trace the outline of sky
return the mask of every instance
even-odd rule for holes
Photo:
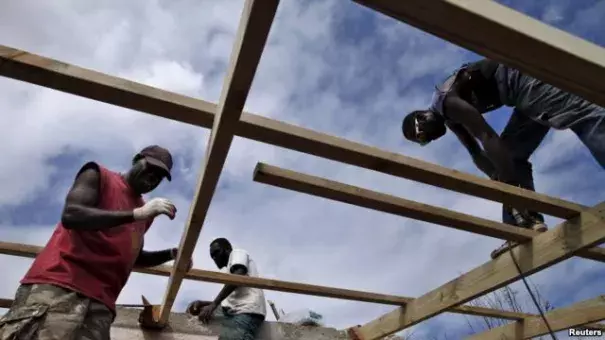
[[[208,254],[208,245],[215,237],[226,237],[252,255],[262,277],[413,297],[417,297],[486,262],[499,240],[284,190],[251,181],[255,164],[262,162],[498,221],[500,204],[236,137],[234,141],[194,254],[194,267],[217,271]],[[400,128],[404,113],[428,106],[433,85],[463,63],[481,58],[476,54],[349,1],[323,0],[282,0],[246,105],[247,111],[469,173],[481,175],[452,133],[423,149],[403,139]],[[174,158],[173,181],[164,183],[145,198],[164,197],[173,201],[179,212],[175,220],[159,217],[145,237],[146,250],[158,250],[178,246],[200,172],[209,134],[207,130],[0,77],[0,147],[7,161],[0,163],[0,239],[44,246],[58,221],[66,194],[80,165],[92,159],[119,173],[127,170],[132,156],[145,145],[158,144],[170,149]],[[25,0],[7,2],[0,13],[0,44],[16,48],[211,102],[218,101],[242,7],[243,0],[101,1],[64,0],[49,2]],[[571,131],[551,131],[532,158],[537,191],[587,205],[595,205],[605,198],[605,174]],[[554,306],[564,306],[605,293],[600,283],[605,278],[598,262],[573,258],[529,277]],[[605,32],[599,27],[605,11],[605,2],[584,0],[551,0],[535,3],[513,0],[500,2],[550,24],[604,46]],[[375,304],[265,291],[266,297],[286,312],[309,308],[322,314],[328,327],[344,328],[370,321],[395,307]],[[133,273],[117,303],[139,303],[141,293],[154,303],[161,304],[168,278]],[[465,318],[445,313],[412,328],[415,338],[460,337],[469,332]],[[32,260],[0,255],[0,265],[6,278],[0,281],[0,297],[11,298]],[[181,312],[192,299],[213,299],[221,285],[184,281],[173,309]],[[505,125],[511,110],[502,108],[485,116],[499,132]],[[548,216],[549,227],[561,222]]]

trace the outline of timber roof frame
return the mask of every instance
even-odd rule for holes
[[[589,207],[446,168],[399,154],[393,153],[243,111],[260,60],[279,4],[279,0],[245,0],[244,6],[220,100],[216,104],[170,92],[5,46],[0,45],[0,75],[82,97],[209,129],[211,132],[196,192],[174,266],[162,266],[134,271],[170,277],[156,321],[160,325],[166,324],[183,279],[251,286],[270,290],[395,305],[396,309],[366,324],[349,328],[350,337],[362,340],[378,339],[445,312],[492,317],[513,320],[511,324],[472,336],[483,339],[498,339],[503,335],[518,339],[544,334],[544,324],[539,316],[465,305],[469,301],[515,281],[521,277],[508,253],[486,263],[416,299],[284,281],[239,276],[194,269],[186,272],[187,260],[193,253],[233,139],[238,136],[445,189],[515,206],[521,206],[566,220],[543,234],[417,202],[261,163],[254,168],[253,181],[483,235],[523,243],[512,251],[526,276],[574,256],[605,262],[605,249],[596,247],[605,241],[605,203]],[[605,49],[490,0],[354,0],[352,1],[486,57],[493,59],[605,107]],[[604,296],[548,312],[557,330],[583,326],[602,329],[602,325],[593,323],[605,318]],[[41,247],[0,242],[0,254],[35,257]],[[5,307],[11,300],[0,299]]]

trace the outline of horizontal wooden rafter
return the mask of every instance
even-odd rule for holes
[[[145,86],[6,47],[0,46],[0,74],[69,93],[211,129],[206,156],[175,266],[139,269],[140,272],[168,276],[169,281],[160,311],[159,323],[165,324],[183,279],[194,277],[202,281],[217,282],[329,297],[347,297],[358,301],[377,302],[395,299],[399,308],[365,325],[351,329],[362,340],[378,339],[444,312],[453,312],[494,317],[490,309],[461,305],[514,281],[575,255],[603,261],[605,250],[593,247],[605,240],[605,202],[590,209],[581,205],[444,168],[428,163],[243,112],[244,107],[279,1],[275,0],[246,0],[228,72],[218,106],[213,104]],[[255,170],[255,179],[262,182],[343,202],[494,237],[527,243],[512,250],[513,256],[519,257],[523,274],[517,273],[509,254],[503,255],[416,299],[233,275],[197,270],[185,271],[186,264],[194,250],[231,144],[235,135],[467,194],[538,211],[570,220],[543,234],[513,228],[506,225],[443,209],[261,164]],[[483,55],[490,57],[605,107],[605,85],[599,80],[605,76],[605,49],[556,29],[493,1],[439,0],[353,0]],[[605,319],[605,298],[601,297],[547,313],[555,331]],[[545,334],[547,329],[539,316],[525,316],[520,321],[477,335],[475,339],[529,338]],[[511,312],[497,311],[498,318]],[[0,307],[10,300],[0,298]]]
[[[222,284],[230,284],[283,292],[365,302],[399,306],[404,305],[414,299],[412,298],[367,292],[286,281],[235,275],[197,269],[193,269],[186,273],[184,278],[190,280]],[[487,308],[463,305],[453,308],[450,312],[459,314],[514,320],[519,320],[536,315]],[[0,241],[0,254],[30,258],[34,258],[43,248],[38,246],[14,243]],[[167,277],[171,274],[172,266],[164,265],[150,268],[135,268],[133,272]]]
[[[193,269],[185,274],[185,279],[196,281],[223,284],[231,284],[289,293],[300,294],[347,300],[400,306],[410,302],[414,298],[396,296],[346,289],[293,282],[227,274],[199,269]],[[500,310],[482,307],[461,305],[449,310],[448,312],[466,315],[504,319],[515,321],[532,318],[540,317],[534,314]],[[20,257],[33,258],[41,251],[42,247],[8,242],[0,242],[0,254]],[[149,268],[135,268],[133,272],[158,276],[168,277],[172,270],[171,266],[163,265]],[[0,308],[9,308],[12,303],[12,299],[0,298]],[[605,330],[605,326],[598,323],[585,324],[584,328]],[[124,306],[122,303],[117,305]]]
[[[343,183],[282,168],[262,163],[258,163],[255,169],[253,177],[255,181],[299,192],[388,213],[419,220],[474,233],[506,240],[525,242],[530,240],[540,232],[516,227],[431,205],[425,204]],[[578,256],[599,261],[605,262],[605,249],[598,247],[584,249],[578,252]]]
[[[0,298],[0,308],[10,308],[12,304],[13,300],[4,298]]]
[[[441,0],[352,0],[358,3],[471,51],[513,67],[555,86],[580,96],[601,106],[605,106],[605,84],[599,80],[605,79],[605,49],[601,47],[521,13],[495,1]]]
[[[565,219],[575,216],[588,207],[563,200],[439,166],[434,164],[289,124],[249,113],[243,113],[235,133],[242,137],[395,176],[494,201],[523,207]],[[195,99],[79,67],[23,51],[0,45],[0,75],[95,100],[198,126],[208,128],[212,126],[217,106],[208,102]]]
[[[372,340],[381,338],[416,324],[475,298],[489,293],[521,278],[521,276],[509,252],[493,260],[488,262],[433,290],[409,303],[405,307],[400,307],[364,325],[349,329],[362,340]],[[571,219],[552,229],[536,236],[529,242],[513,248],[512,252],[516,258],[523,275],[529,275],[569,258],[582,249],[597,245],[605,241],[605,201],[587,211],[581,213],[577,218]]]
[[[545,314],[548,323],[553,332],[575,328],[605,319],[605,296],[602,295],[595,298],[587,300],[565,307],[552,310]],[[530,339],[550,333],[548,328],[540,316],[534,316],[521,321],[510,323],[472,336],[467,339],[471,340],[507,340]]]
[[[166,324],[183,279],[187,270],[187,264],[195,248],[232,142],[240,118],[268,37],[279,2],[279,0],[246,0],[235,40],[230,62],[218,107],[213,122],[204,161],[185,230],[180,243],[178,255],[172,271],[160,310],[158,324]]]

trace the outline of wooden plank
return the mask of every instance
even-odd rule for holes
[[[254,181],[282,188],[379,211],[419,220],[495,238],[520,242],[527,242],[540,233],[529,229],[524,229],[435,206],[425,204],[343,183],[282,168],[258,162],[253,175]],[[578,256],[599,261],[605,262],[604,249],[597,247],[589,249],[584,249],[578,252]]]
[[[553,332],[575,328],[605,319],[605,296],[603,295],[594,298],[580,302],[567,307],[556,309],[544,314]],[[474,340],[506,340],[529,339],[550,333],[541,316],[534,316],[521,321],[515,322],[485,331],[467,338]]]
[[[401,306],[413,300],[413,298],[331,287],[279,280],[233,275],[197,269],[193,269],[185,274],[185,279],[201,282],[207,282],[221,284],[230,284],[283,292],[355,301]],[[461,305],[453,308],[447,312],[467,315],[514,320],[519,320],[537,316],[533,314],[514,312],[481,307]],[[0,254],[33,258],[41,251],[43,247],[0,241]],[[134,272],[152,275],[168,277],[172,271],[172,266],[163,265],[149,268],[135,268]],[[602,324],[591,324],[586,326],[593,329],[605,329]]]
[[[205,163],[200,177],[186,228],[181,239],[178,255],[164,297],[160,311],[158,323],[162,325],[167,322],[178,291],[185,275],[189,259],[193,253],[200,234],[221,173],[249,92],[268,37],[279,2],[279,0],[246,0],[235,42],[216,115],[214,119],[205,157]]]
[[[237,127],[236,134],[242,137],[305,153],[391,175],[498,202],[521,206],[550,215],[567,219],[575,216],[587,207],[582,205],[507,185],[398,154],[249,113],[244,113]],[[115,105],[198,126],[208,128],[212,126],[217,106],[214,104],[161,90],[124,79],[110,76],[19,50],[0,45],[0,75]]]
[[[599,321],[597,315],[602,315],[605,310],[602,306],[597,306],[603,302],[603,297],[601,297],[580,303],[569,308],[558,309],[547,314],[550,325],[557,331],[570,328],[603,330],[603,324],[591,323],[587,320]],[[490,330],[473,336],[469,339],[518,339],[512,336],[511,327],[518,324],[525,325],[525,339],[531,338],[530,334],[536,334],[532,336],[539,336],[547,333],[546,327],[539,316],[529,314],[526,320],[522,323],[521,321],[496,328]],[[0,308],[10,308],[13,302],[13,299],[0,298]],[[143,305],[138,305],[118,304],[119,307],[140,307]],[[556,312],[559,315],[551,315]],[[219,273],[228,276],[232,275]],[[601,319],[605,319],[604,315]]]
[[[13,300],[4,298],[0,298],[0,308],[7,308],[7,309],[11,307],[12,305]]]
[[[230,284],[283,292],[365,302],[401,306],[413,300],[413,298],[374,293],[338,288],[278,280],[235,275],[197,269],[193,269],[185,274],[185,279],[222,284]],[[527,317],[533,316],[532,314],[520,313],[473,306],[459,306],[451,310],[452,313],[515,320],[520,320]],[[34,258],[43,248],[38,246],[14,243],[0,241],[0,254],[30,258]],[[134,272],[167,277],[172,273],[172,266],[163,265],[149,268],[135,268]]]
[[[238,135],[255,140],[340,162],[431,185],[461,193],[471,195],[498,202],[521,206],[565,219],[576,216],[587,207],[563,200],[487,179],[439,166],[434,164],[344,139],[262,117],[250,115],[244,115],[241,120],[241,125]]]
[[[434,206],[413,201],[347,184],[262,163],[257,163],[253,177],[254,181],[315,196],[329,199],[357,206],[423,221],[474,233],[506,240],[514,240],[520,242],[529,241],[537,232],[512,226]]]
[[[439,314],[453,307],[470,301],[477,297],[487,294],[517,280],[521,277],[509,253],[505,253],[495,260],[490,261],[410,302],[404,307],[398,308],[360,327],[354,327],[350,331],[354,333],[362,340],[373,340],[389,335]],[[605,240],[605,201],[595,207],[581,213],[579,217],[567,221],[553,229],[536,236],[528,243],[515,247],[512,251],[523,274],[529,275],[562,261],[574,255],[581,249],[597,245]]]
[[[215,112],[217,108],[216,104],[196,99],[124,79],[87,69],[6,46],[0,45],[0,75],[32,84],[137,111],[144,112],[152,115],[207,128],[212,126]]]
[[[586,259],[589,259],[601,262],[605,262],[605,250],[603,247],[599,246],[600,247],[595,247],[588,249],[580,251],[577,256],[579,256]]]
[[[413,298],[346,289],[285,281],[227,274],[197,269],[193,269],[185,274],[185,279],[201,282],[207,282],[221,284],[232,284],[269,290],[347,300],[401,306],[413,300]],[[453,308],[447,312],[467,315],[514,320],[520,320],[531,317],[537,317],[533,314],[513,312],[482,307],[460,305]],[[0,241],[0,254],[30,258],[34,258],[43,248],[38,246],[14,243]],[[169,277],[172,271],[172,266],[163,265],[150,268],[135,268],[134,272],[165,277]],[[605,328],[600,324],[589,324],[586,328],[599,329]]]
[[[605,50],[601,47],[514,10],[495,1],[483,0],[474,1],[462,0],[353,0],[353,1],[457,45],[515,68],[562,89],[578,95],[601,106],[605,106],[605,85],[598,80],[605,78]]]

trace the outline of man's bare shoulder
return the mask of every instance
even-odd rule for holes
[[[101,167],[98,163],[93,161],[90,161],[81,166],[81,167],[76,174],[76,181],[98,180],[100,176]]]

